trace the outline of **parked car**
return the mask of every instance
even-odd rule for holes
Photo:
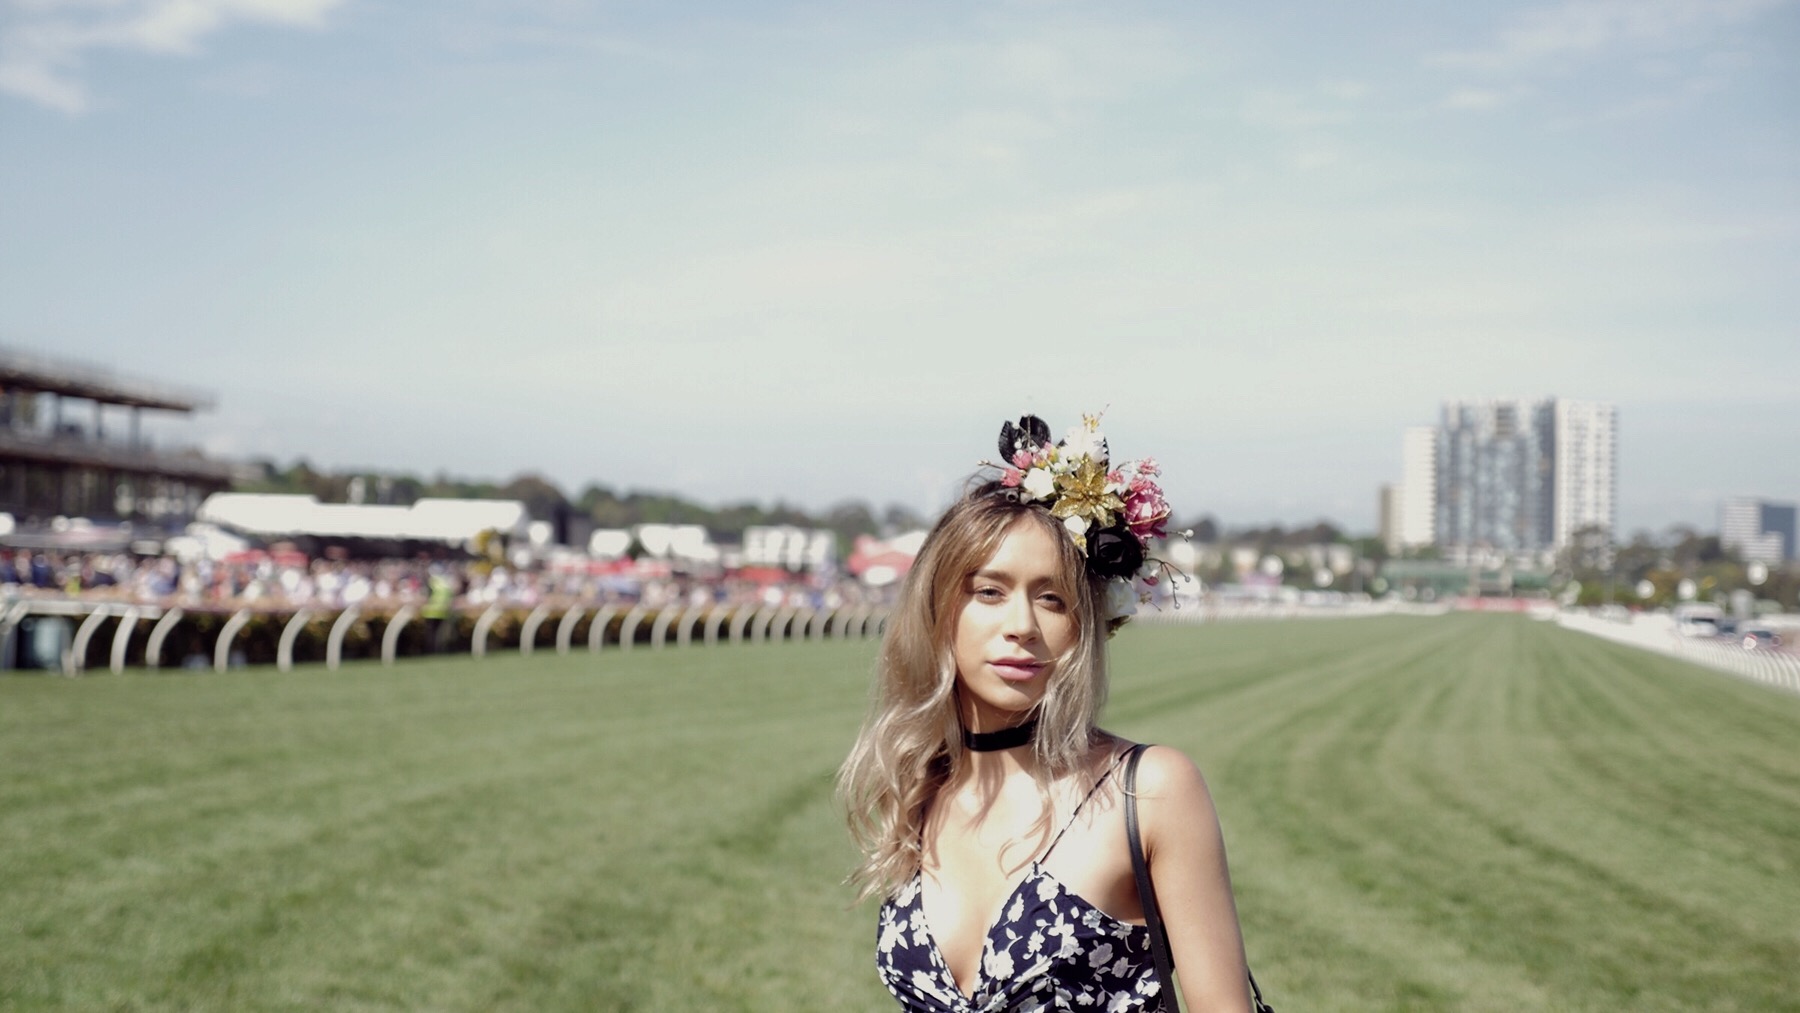
[[[1742,630],[1742,645],[1745,650],[1764,650],[1778,648],[1781,644],[1781,637],[1768,628],[1753,627]]]

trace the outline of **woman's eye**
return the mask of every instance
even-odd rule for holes
[[[991,601],[998,600],[1003,597],[1003,593],[1000,589],[993,587],[981,587],[976,589],[975,596],[980,599],[986,601]]]
[[[1052,594],[1041,595],[1039,600],[1047,607],[1060,610],[1066,604],[1060,595]]]

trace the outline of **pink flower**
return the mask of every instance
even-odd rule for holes
[[[1022,470],[1030,468],[1033,464],[1034,460],[1032,452],[1024,449],[1020,449],[1015,452],[1011,461],[1015,467]]]
[[[1001,484],[1005,487],[1016,487],[1020,485],[1024,474],[1018,468],[1006,468],[1003,473]]]
[[[1139,477],[1133,481],[1125,497],[1124,519],[1131,531],[1141,539],[1166,536],[1166,523],[1170,514],[1170,509],[1159,486],[1140,471]]]

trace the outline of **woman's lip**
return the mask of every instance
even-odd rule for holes
[[[1038,675],[1044,669],[1044,663],[1035,661],[992,661],[991,665],[1003,679],[1022,681],[1030,679]]]

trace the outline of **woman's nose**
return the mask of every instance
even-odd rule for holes
[[[1027,639],[1035,635],[1037,627],[1035,613],[1028,595],[1016,595],[1008,602],[1004,619],[1004,632],[1009,638]]]

